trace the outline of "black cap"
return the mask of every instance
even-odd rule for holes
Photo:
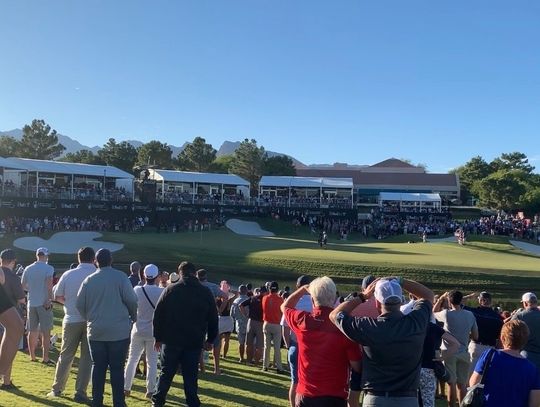
[[[479,294],[478,299],[481,300],[479,299],[491,300],[492,298],[491,294],[488,292],[484,291]]]
[[[272,281],[269,286],[269,289],[272,291],[277,291],[279,288],[278,283],[276,281]]]
[[[361,286],[364,291],[375,279],[375,277],[371,275],[369,275],[363,278]]]
[[[16,255],[14,250],[12,249],[6,249],[1,252],[0,253],[0,259],[5,261],[9,261],[16,260]]]

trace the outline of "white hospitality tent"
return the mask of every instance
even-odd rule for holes
[[[397,203],[401,206],[409,207],[414,206],[421,208],[426,207],[430,207],[438,209],[441,209],[441,196],[437,193],[416,193],[394,192],[380,192],[379,197],[379,205],[382,207],[385,202],[390,202]]]
[[[149,173],[149,179],[157,181],[161,185],[160,189],[162,196],[162,200],[164,200],[166,190],[174,190],[178,189],[183,192],[189,192],[192,196],[192,202],[195,203],[195,198],[200,186],[205,186],[208,190],[208,194],[219,193],[223,202],[226,187],[234,188],[235,193],[241,192],[245,197],[249,197],[250,189],[250,183],[244,179],[236,175],[232,174],[204,173],[156,169],[148,169]]]
[[[104,192],[107,179],[114,180],[116,188],[122,187],[128,192],[133,193],[133,189],[134,176],[115,167],[103,165],[96,165],[45,160],[30,159],[14,157],[10,157],[0,161],[0,166],[4,167],[8,172],[12,172],[11,180],[18,185],[22,185],[21,176],[22,171],[26,173],[26,183],[28,189],[29,174],[35,174],[36,188],[36,198],[39,194],[39,181],[44,179],[50,181],[55,184],[58,179],[62,178],[69,181],[72,197],[75,182],[89,182],[102,183]]]
[[[319,198],[326,196],[338,196],[340,193],[351,197],[351,205],[353,205],[354,184],[352,178],[335,178],[313,177],[281,176],[263,176],[259,183],[259,197],[264,194],[278,195],[279,191],[287,193],[290,207],[292,191],[299,189],[304,191],[306,198],[309,191],[316,192]]]

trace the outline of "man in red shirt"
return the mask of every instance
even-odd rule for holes
[[[298,384],[296,392],[296,407],[315,407],[319,406],[336,407],[347,407],[349,371],[350,366],[356,371],[360,371],[361,352],[359,346],[340,332],[330,320],[329,315],[333,308],[336,296],[336,287],[333,281],[327,277],[316,278],[309,286],[304,286],[295,291],[284,303],[281,308],[288,324],[297,337],[299,350],[298,365]],[[299,299],[306,294],[311,294],[314,305],[313,312],[300,311],[294,308]]]
[[[273,343],[274,353],[274,364],[278,373],[284,373],[281,358],[281,325],[280,325],[282,314],[280,308],[284,300],[278,295],[278,283],[274,281],[270,283],[270,294],[266,295],[262,300],[263,318],[263,330],[265,341],[264,345],[263,364],[263,371],[267,371],[269,366],[270,351]]]

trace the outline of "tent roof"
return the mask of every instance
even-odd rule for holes
[[[435,193],[405,193],[385,192],[381,192],[379,195],[380,200],[385,201],[395,201],[418,202],[441,202],[441,198],[439,194]]]
[[[4,160],[15,165],[24,170],[60,174],[92,176],[101,177],[105,176],[111,178],[134,179],[133,175],[112,166],[96,165],[55,161],[40,160],[21,158],[11,157]]]
[[[248,186],[249,188],[250,183],[237,175],[229,174],[204,173],[154,169],[149,169],[150,174],[149,178],[158,181],[192,183],[194,182],[204,184],[220,184],[242,186]]]
[[[0,167],[3,168],[21,170],[26,170],[26,167],[20,164],[14,162],[9,159],[1,157],[0,158]]]
[[[286,187],[296,187],[313,188],[328,187],[348,189],[353,189],[353,182],[352,178],[334,178],[312,177],[277,176],[263,176],[259,184],[261,186]]]

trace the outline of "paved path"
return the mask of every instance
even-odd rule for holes
[[[237,219],[230,219],[226,222],[225,226],[232,231],[237,234],[244,235],[262,237],[269,237],[274,236],[274,233],[264,230],[260,226],[257,222],[245,221]]]
[[[123,244],[100,241],[94,241],[103,235],[97,232],[57,232],[47,240],[40,237],[24,237],[16,239],[13,243],[15,247],[26,250],[33,251],[40,247],[44,247],[48,248],[49,252],[59,254],[76,254],[80,248],[85,246],[89,246],[96,250],[100,248],[106,248],[113,252],[121,250],[124,246]]]
[[[524,251],[535,255],[540,256],[540,246],[538,245],[533,244],[521,241],[510,240],[509,242],[515,247],[516,247]]]

